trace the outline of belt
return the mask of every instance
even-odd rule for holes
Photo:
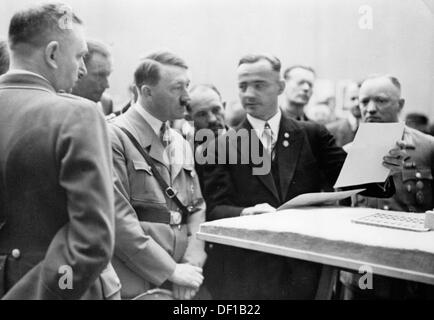
[[[186,219],[183,219],[182,214],[177,211],[170,211],[166,208],[161,207],[161,205],[157,206],[157,205],[153,206],[148,204],[146,208],[142,206],[135,206],[134,208],[137,214],[139,221],[155,223],[160,223],[172,225],[179,225],[187,223]]]

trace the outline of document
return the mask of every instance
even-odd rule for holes
[[[371,183],[383,183],[387,178],[389,174],[389,170],[382,165],[383,157],[387,155],[390,150],[396,146],[397,141],[402,140],[404,131],[405,123],[362,123],[359,128],[353,143],[348,150],[348,154],[334,188],[338,188],[361,185]]]
[[[338,201],[353,196],[367,189],[356,189],[354,190],[335,192],[330,192],[310,193],[302,194],[290,200],[278,208],[277,210],[284,210],[297,207],[308,206],[312,206],[322,204],[334,204]]]

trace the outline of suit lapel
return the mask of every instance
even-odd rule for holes
[[[282,115],[276,149],[278,156],[278,164],[280,179],[280,186],[283,199],[281,200],[285,201],[289,186],[293,178],[298,162],[302,146],[304,141],[304,137],[301,130],[299,130],[293,122]]]
[[[245,147],[243,151],[241,148],[241,144],[237,144],[237,147],[239,159],[241,159],[241,153],[249,151],[249,158],[250,156],[249,164],[252,168],[253,173],[253,165],[251,157],[251,151],[252,139],[254,143],[259,143],[259,152],[264,153],[264,148],[257,135],[255,130],[253,129],[251,125],[246,118],[238,130],[242,129],[247,130],[249,139],[249,146]],[[279,194],[275,184],[274,179],[270,170],[267,174],[261,175],[255,175],[263,184],[273,195],[276,199],[280,202]],[[268,165],[269,168],[271,168],[271,158],[265,155],[263,158],[264,162],[269,162],[261,165]]]

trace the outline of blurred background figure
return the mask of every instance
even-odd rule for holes
[[[353,141],[356,133],[358,129],[361,118],[361,112],[360,112],[358,96],[359,94],[359,84],[355,82],[350,82],[345,88],[344,93],[343,108],[346,114],[346,118],[337,120],[333,122],[326,125],[327,128],[332,134],[335,137],[337,145],[341,147]]]
[[[225,117],[227,126],[231,128],[234,128],[241,124],[246,117],[246,112],[244,108],[242,106],[239,100],[232,100],[226,104],[225,113]]]
[[[111,55],[107,46],[95,40],[87,40],[88,52],[84,59],[87,70],[87,74],[80,79],[75,86],[72,91],[73,94],[93,101],[99,104],[105,115],[107,115],[113,112],[113,102],[111,98],[108,94],[105,94],[106,89],[110,88],[109,81],[109,77],[112,72],[112,64]]]
[[[429,120],[427,116],[421,113],[415,113],[408,113],[405,119],[405,121],[406,125],[417,130],[428,134],[429,132]]]
[[[309,108],[309,119],[315,122],[320,124],[325,125],[329,123],[332,116],[332,112],[328,104],[324,103],[320,103],[313,106]]]
[[[285,93],[285,97],[283,101],[282,112],[288,117],[301,121],[307,121],[310,119],[306,116],[304,108],[308,104],[313,92],[313,88],[316,76],[315,72],[312,67],[296,65],[286,69],[284,73],[284,77],[286,84]]]
[[[9,68],[9,53],[8,48],[7,41],[3,40],[0,40],[0,75],[1,75],[7,72]]]
[[[187,113],[186,119],[193,122],[196,131],[203,129],[209,129],[213,131],[215,135],[219,134],[219,131],[226,129],[224,109],[225,104],[222,99],[221,94],[215,86],[211,84],[200,84],[192,87],[189,91],[191,100],[189,105],[187,108]]]

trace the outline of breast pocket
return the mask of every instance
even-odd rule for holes
[[[143,201],[157,203],[166,203],[165,199],[160,187],[152,172],[151,168],[147,162],[141,161],[133,161],[128,165],[130,166],[129,171],[130,193],[131,199],[138,201]]]

